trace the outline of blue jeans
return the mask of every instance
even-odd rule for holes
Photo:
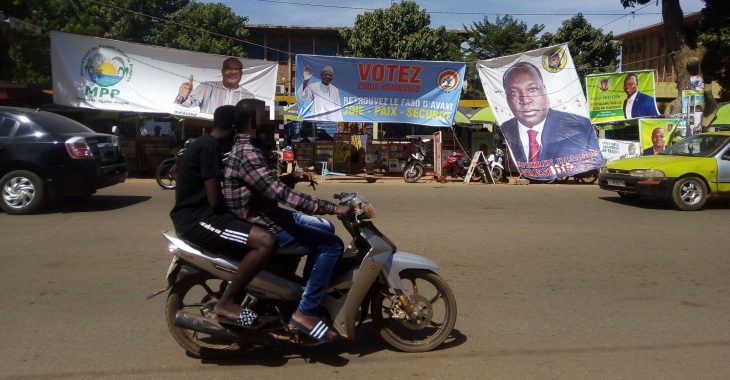
[[[318,308],[325,294],[326,289],[338,261],[343,251],[344,245],[342,241],[334,232],[334,226],[327,220],[294,212],[294,222],[283,226],[283,230],[274,235],[280,248],[300,246],[310,252],[303,276],[308,279],[298,310],[304,314],[315,315]]]

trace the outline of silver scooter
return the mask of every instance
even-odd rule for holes
[[[456,300],[447,283],[434,272],[440,267],[429,259],[410,253],[399,251],[393,242],[377,229],[370,220],[375,216],[375,209],[363,196],[356,193],[341,193],[334,196],[343,204],[353,205],[353,214],[338,217],[353,239],[345,249],[320,308],[319,316],[334,327],[341,336],[348,339],[354,339],[357,327],[370,322],[384,341],[394,348],[408,352],[421,352],[434,349],[449,337],[455,324],[457,312]],[[148,298],[169,290],[166,305],[166,317],[169,330],[179,345],[194,356],[205,358],[222,358],[236,355],[243,349],[279,341],[286,341],[304,344],[314,344],[314,340],[288,328],[288,322],[301,297],[306,280],[293,273],[305,252],[281,249],[274,254],[273,262],[250,283],[241,304],[256,311],[266,324],[255,330],[219,323],[212,311],[216,301],[222,294],[239,265],[239,260],[198,249],[172,233],[163,232],[173,258],[166,275],[168,286]]]

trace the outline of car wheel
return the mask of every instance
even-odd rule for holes
[[[695,211],[701,209],[704,205],[708,196],[707,188],[703,180],[697,177],[691,176],[679,179],[674,185],[672,192],[672,200],[676,208],[686,211]]]
[[[0,202],[0,207],[9,214],[29,214],[38,211],[46,203],[45,186],[41,178],[33,172],[22,170],[17,170],[7,174],[0,179],[0,187],[2,190],[2,199]]]

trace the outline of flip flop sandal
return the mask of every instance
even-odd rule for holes
[[[289,324],[289,328],[293,331],[298,331],[307,335],[311,337],[321,343],[330,342],[335,340],[339,335],[335,335],[331,337],[327,337],[330,330],[330,327],[321,320],[318,320],[316,324],[311,329],[296,321],[292,319]]]
[[[257,328],[259,324],[259,319],[257,314],[251,310],[247,308],[243,308],[236,319],[220,316],[217,317],[218,321],[222,324],[230,325],[238,327],[247,328]]]

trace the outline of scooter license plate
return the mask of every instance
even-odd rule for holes
[[[611,179],[607,180],[609,186],[624,187],[626,187],[626,185],[624,181],[620,180],[609,180]]]
[[[166,278],[168,278],[172,272],[175,267],[178,260],[178,256],[173,256],[172,260],[166,274]]]

